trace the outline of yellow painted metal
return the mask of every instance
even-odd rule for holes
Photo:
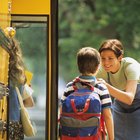
[[[24,14],[31,15],[49,15],[49,17],[50,19],[51,18],[50,13],[51,4],[51,0],[0,0],[0,27],[4,28],[3,29],[9,26],[10,26],[11,16],[11,14],[16,14],[20,15]],[[8,69],[9,55],[0,45],[0,65],[1,63],[0,70],[0,82],[1,82],[7,85],[8,83]],[[49,71],[48,69],[49,84],[48,91],[49,89],[48,98],[49,103],[51,100],[51,82],[52,84],[51,73],[52,69],[51,62],[51,20],[49,19],[49,49]],[[6,114],[7,106],[7,100],[5,96],[4,99],[0,101],[0,119],[6,120],[7,112]],[[48,113],[50,113],[46,115],[48,115],[48,135],[46,136],[48,140],[50,140],[50,128],[51,116],[51,108],[50,104],[52,103],[50,103],[48,105]],[[2,134],[0,132],[0,140],[6,140],[6,136],[5,134],[3,139],[2,137]],[[3,114],[2,111],[2,110],[4,110]]]
[[[50,14],[50,0],[12,0],[12,14],[33,14],[37,15],[44,14]]]
[[[6,85],[8,85],[8,73],[9,59],[9,55],[7,51],[6,53],[6,49],[5,51],[0,45],[0,65],[1,63],[0,68],[0,82]],[[6,121],[7,119],[7,97],[3,97],[2,101],[1,99],[0,102],[0,120]],[[5,131],[4,136],[2,132],[0,132],[0,140],[6,140],[6,133]]]
[[[51,7],[51,0],[12,0],[11,14],[24,15],[49,15],[49,27],[48,25],[49,29],[49,47],[48,45],[49,49],[48,48],[49,52],[49,59],[48,63],[49,67],[48,72],[48,76],[49,80],[48,78],[49,83],[48,90],[50,92],[46,93],[48,94],[47,105],[48,105],[47,110],[48,108],[48,115],[47,113],[48,117],[46,117],[49,119],[45,121],[48,121],[47,130],[48,130],[47,134],[49,134],[45,137],[49,140],[51,140],[50,133],[51,135],[51,125],[50,127],[51,123],[51,96],[52,98],[51,93],[52,79],[51,74],[52,68],[51,61],[52,63],[51,56],[51,49],[52,51],[51,46],[51,11],[50,13]]]
[[[0,112],[0,118],[2,121],[6,121],[7,119],[7,97],[3,97],[2,101],[1,99],[0,102],[0,110],[1,114]],[[5,132],[1,131],[0,132],[0,140],[7,140],[7,133],[4,131]]]
[[[51,140],[51,134],[50,136],[51,132],[51,99],[52,95],[51,97],[52,90],[51,92],[52,80],[52,76],[51,78],[52,72],[52,66],[51,61],[52,63],[51,57],[52,59],[51,53],[52,55],[51,50],[52,52],[51,45],[51,17],[50,15],[49,24],[49,50],[48,48],[49,54],[48,52],[49,56],[49,62],[48,60],[49,66],[48,72],[49,84],[49,88],[48,86],[49,94],[48,96],[49,100],[48,98],[49,102],[48,111],[50,115],[48,117],[48,137],[47,135],[48,139],[49,140]]]
[[[9,26],[10,26],[11,16],[10,17],[11,7],[11,1],[9,0],[0,0],[0,27],[4,29],[5,28]],[[8,72],[9,60],[9,56],[8,52],[6,52],[0,45],[0,65],[1,63],[0,68],[0,82],[6,84],[4,85],[8,85]],[[8,120],[7,119],[7,97],[5,97],[1,100],[0,101],[0,119],[4,121]],[[6,140],[7,138],[7,133],[0,132],[0,140]]]
[[[11,8],[10,10],[11,6],[10,8],[11,4],[11,1],[9,0],[0,0],[0,26],[1,28],[5,28],[5,27],[9,26],[10,22],[10,12]]]
[[[9,59],[9,55],[1,46],[0,49],[0,65],[1,63],[0,70],[0,82],[5,84],[8,85],[8,71]]]
[[[6,85],[8,85],[8,73],[9,59],[9,55],[7,51],[6,53],[6,49],[5,51],[0,45],[0,65],[1,63],[0,68],[0,82]],[[7,97],[2,97],[4,98],[0,100],[0,120],[5,121],[7,120]],[[0,140],[6,140],[7,134],[6,136],[6,132],[4,133],[0,132]]]

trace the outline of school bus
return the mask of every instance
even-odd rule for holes
[[[37,24],[42,26],[46,33],[46,44],[45,48],[46,52],[46,96],[45,125],[45,132],[44,134],[45,140],[55,140],[58,138],[57,135],[57,100],[58,78],[58,66],[57,51],[58,53],[57,44],[57,25],[58,21],[57,19],[58,5],[58,1],[56,0],[0,0],[0,28],[3,29],[10,26],[18,29],[19,28],[26,28],[29,24],[33,24],[31,25]],[[3,122],[7,122],[7,127],[8,128],[8,93],[7,87],[9,82],[8,83],[9,59],[9,52],[6,50],[8,49],[1,44],[0,45],[0,64],[1,62],[0,70],[0,124],[6,124]],[[5,129],[2,128],[6,126],[4,125],[0,126],[0,140],[8,140],[8,129],[5,130]],[[5,95],[2,96],[2,95],[4,91]]]

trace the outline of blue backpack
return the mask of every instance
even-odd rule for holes
[[[101,103],[100,99],[99,94],[94,91],[94,86],[86,82],[86,83],[79,80],[81,79],[77,78],[73,83],[74,92],[72,93],[68,96],[66,98],[63,102],[62,105],[62,110],[60,118],[61,136],[61,140],[100,140],[101,126],[101,124],[104,124],[101,121]]]

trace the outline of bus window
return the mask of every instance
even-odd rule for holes
[[[12,15],[12,22],[11,20],[12,25],[16,30],[16,37],[19,41],[23,52],[23,56],[25,64],[27,70],[33,73],[33,77],[31,83],[31,85],[34,91],[33,96],[33,97],[35,101],[35,107],[28,109],[31,118],[34,122],[36,126],[37,131],[37,135],[34,137],[29,138],[25,138],[25,140],[32,140],[36,139],[41,140],[45,140],[45,136],[47,132],[45,127],[46,123],[46,114],[47,88],[47,57],[48,37],[48,17],[46,16],[36,16],[16,15]]]

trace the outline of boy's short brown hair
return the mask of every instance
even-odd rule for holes
[[[84,74],[93,73],[93,75],[96,71],[100,63],[100,56],[99,52],[95,49],[91,47],[85,47],[81,49],[80,49],[77,54],[77,62],[78,68],[80,73]]]

